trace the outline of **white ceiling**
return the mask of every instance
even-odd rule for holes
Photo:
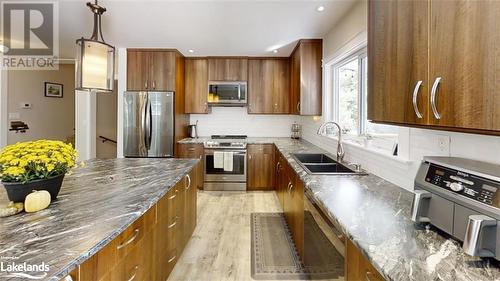
[[[105,41],[117,47],[175,48],[187,56],[288,56],[299,38],[320,38],[328,32],[335,23],[357,0],[316,1],[312,0],[236,1],[207,0],[189,1],[140,1],[106,0],[98,2],[108,10],[103,16],[103,30]],[[92,14],[86,6],[84,0],[59,0],[60,29],[60,58],[73,58],[75,51],[75,40],[83,36],[89,38],[92,31]],[[321,13],[315,10],[320,4],[326,9]],[[271,53],[274,48],[280,48],[277,54]],[[188,49],[194,49],[195,53],[188,53]]]

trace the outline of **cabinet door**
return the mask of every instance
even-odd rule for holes
[[[456,1],[431,1],[430,58],[430,77],[432,84],[436,84],[435,99],[436,112],[430,113],[431,124],[449,127],[500,131],[500,69],[498,65],[500,58],[498,47],[500,43],[500,37],[498,31],[500,27],[500,1],[472,1],[458,0]],[[440,83],[436,83],[438,78],[441,78]],[[433,100],[431,94],[431,110]]]
[[[196,167],[196,178],[194,181],[198,189],[203,189],[204,179],[204,161],[203,163],[204,149],[203,144],[178,144],[178,152],[179,158],[193,158],[200,159],[200,161]]]
[[[189,241],[193,233],[196,226],[196,217],[197,211],[196,213],[197,195],[197,166],[188,174],[189,177],[186,176],[185,180],[187,181],[184,188],[185,196],[184,210],[185,216],[184,233],[186,241],[185,244]]]
[[[292,202],[292,216],[293,222],[292,233],[293,239],[299,255],[303,261],[304,257],[304,185],[296,173],[290,190]]]
[[[208,113],[207,94],[208,96],[208,63],[207,59],[186,59],[185,64],[185,93],[186,97],[185,104],[185,109],[186,113],[194,113],[203,114]]]
[[[163,91],[176,91],[175,84],[176,56],[176,52],[170,51],[151,51],[150,54],[150,72],[149,77],[150,83],[150,87],[152,90]]]
[[[248,90],[249,96],[248,112],[256,114],[271,114],[274,112],[273,99],[273,83],[274,67],[273,60],[265,59],[251,59],[248,63]]]
[[[295,180],[295,174],[289,164],[285,160],[284,165],[284,176],[283,174],[284,180],[283,211],[290,231],[294,231],[294,226],[293,213],[294,207],[293,200],[291,192],[291,187]]]
[[[310,41],[301,42],[298,50],[300,53],[300,102],[299,106],[300,115],[314,115],[318,116],[322,114],[322,40],[314,40]]]
[[[290,64],[288,59],[273,59],[273,72],[272,76],[273,84],[272,99],[273,109],[273,113],[278,114],[287,114],[291,111],[289,110],[290,104]]]
[[[150,57],[148,52],[141,51],[135,50],[127,50],[127,91],[134,91],[149,90],[150,85],[151,81],[148,81],[149,69]]]
[[[208,71],[209,81],[247,81],[248,59],[244,58],[208,58]]]
[[[428,119],[428,95],[429,91],[428,68],[428,0],[418,1],[394,0],[396,1],[369,1],[368,80],[368,118],[373,121],[416,124],[425,124]]]
[[[275,148],[275,155],[274,157],[276,162],[275,167],[275,188],[278,199],[279,202],[281,207],[283,208],[283,195],[284,197],[283,189],[284,191],[283,185],[284,180],[282,174],[283,176],[283,160],[281,156],[281,154],[277,148]]]
[[[273,145],[248,145],[247,148],[248,159],[247,162],[247,190],[272,190],[274,183],[274,156]]]
[[[291,54],[290,61],[290,102],[289,107],[290,105],[289,111],[290,113],[300,115],[300,91],[301,87],[300,82],[300,53],[298,49],[297,49]]]
[[[346,243],[345,268],[345,277],[346,281],[357,281],[361,280],[378,281],[383,281],[385,280],[371,264],[361,253],[353,243],[348,239]]]

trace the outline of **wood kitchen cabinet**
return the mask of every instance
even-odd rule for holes
[[[370,1],[370,27],[368,49],[369,56],[368,63],[369,79],[368,110],[369,118],[374,121],[382,121],[398,123],[406,123],[425,124],[428,118],[428,107],[424,105],[428,99],[429,90],[428,71],[428,51],[427,46],[428,30],[427,26],[429,17],[428,10],[428,1],[408,1],[399,0],[395,1]]]
[[[248,157],[247,164],[247,190],[251,191],[254,190],[270,190],[274,189],[274,162],[274,145],[270,144],[249,144],[247,147],[247,153]]]
[[[188,113],[205,114],[209,112],[207,100],[208,92],[208,60],[204,58],[187,58],[185,62],[185,93],[186,97],[185,108],[185,112]]]
[[[174,187],[141,217],[102,249],[87,260],[71,273],[74,280],[97,281],[136,280],[155,280],[162,281],[167,279],[189,240],[196,226],[197,205],[197,185],[195,173],[197,168],[195,166],[192,171],[177,183]]]
[[[147,90],[152,91],[176,91],[176,58],[179,54],[175,51],[165,50],[159,50],[131,49],[127,49],[127,90],[132,91],[143,91]]]
[[[289,60],[281,58],[268,58],[266,59],[250,59],[248,62],[248,88],[249,96],[248,113],[257,114],[289,114],[290,88]]]
[[[208,58],[208,81],[247,81],[248,62],[248,58],[235,58],[227,57],[229,58],[217,57]]]
[[[200,159],[199,163],[196,167],[196,173],[195,177],[196,177],[195,181],[199,190],[203,189],[204,179],[204,149],[203,144],[184,144],[182,143],[177,146],[178,150],[177,152],[178,158],[185,158]]]
[[[362,280],[373,281],[383,281],[385,280],[380,274],[349,239],[347,239],[346,244],[345,267],[345,277],[346,281],[358,281]]]
[[[286,189],[287,182],[286,181],[287,177],[285,174],[285,161],[286,161],[277,148],[275,148],[275,162],[276,160],[275,169],[275,188],[280,205],[284,210],[284,197]]]
[[[289,228],[298,253],[303,261],[304,255],[304,186],[302,182],[291,166],[287,162],[284,166],[285,171],[284,176],[286,184],[286,189],[283,196],[284,205],[283,209],[287,223]]]
[[[412,1],[395,0],[391,1],[369,1],[368,57],[368,117],[374,122],[428,127],[430,128],[500,135],[500,88],[497,83],[500,70],[495,64],[500,58],[500,53],[495,51],[500,42],[499,36],[492,36],[500,25],[500,1],[469,1],[463,0],[451,1]]]
[[[322,39],[309,39],[305,40],[300,40],[290,57],[290,91],[291,93],[290,112],[294,114],[305,115],[311,115],[318,116],[322,114]]]

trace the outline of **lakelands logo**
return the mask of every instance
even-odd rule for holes
[[[54,70],[58,67],[55,62],[58,56],[59,47],[58,36],[58,7],[57,2],[42,2],[2,1],[1,6],[1,29],[3,37],[0,43],[0,48],[1,60],[0,67],[4,69],[17,70]]]
[[[6,272],[8,277],[16,277],[33,280],[37,280],[42,279],[46,277],[50,269],[49,265],[43,262],[36,264],[32,264],[25,262],[19,263],[15,261],[18,260],[18,257],[1,257],[0,266],[0,272]]]

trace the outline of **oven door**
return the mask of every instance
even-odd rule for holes
[[[214,149],[205,149],[205,182],[246,182],[246,150],[231,150],[221,149],[216,151],[229,151],[233,152],[233,171],[226,171],[222,168],[214,168]]]

